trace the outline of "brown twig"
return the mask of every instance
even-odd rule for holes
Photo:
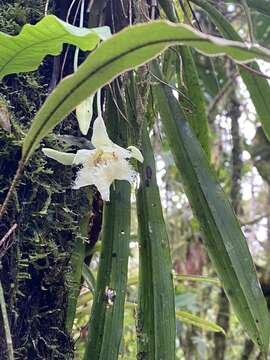
[[[63,78],[64,74],[64,69],[66,62],[68,54],[70,47],[70,45],[68,44],[65,51],[63,58],[63,60],[60,75],[60,80]],[[77,4],[77,8],[76,8],[74,17],[72,23],[72,25],[74,25],[76,21],[78,13],[80,8],[81,0],[79,0],[79,3]],[[66,22],[69,22],[69,17],[73,6],[76,0],[74,0],[71,4],[68,10],[68,12],[66,18]]]
[[[238,74],[239,73],[235,72],[223,87],[213,100],[208,109],[208,113],[211,119],[214,112],[215,112],[218,105],[220,101],[221,101],[225,94],[227,94],[227,93],[234,83],[235,79]]]
[[[19,163],[16,173],[9,189],[5,199],[0,209],[0,220],[3,218],[4,214],[7,209],[8,204],[11,199],[16,186],[19,179],[22,173],[24,167],[24,163],[22,159]]]
[[[243,68],[248,71],[254,75],[257,75],[263,78],[270,80],[270,76],[267,75],[263,73],[262,72],[252,68],[245,64],[238,64],[238,66]]]
[[[270,213],[264,213],[266,214],[258,215],[260,216],[253,218],[255,219],[248,220],[244,220],[240,221],[241,226],[248,226],[253,225],[259,222],[263,219],[270,216]]]
[[[0,241],[0,258],[3,257],[7,250],[10,246],[10,243],[6,243],[8,244],[4,247],[4,245],[8,239],[16,229],[17,228],[17,224],[15,224],[17,223],[13,224],[11,228],[8,231],[3,237]],[[4,250],[2,253],[2,249],[3,247],[4,249]]]

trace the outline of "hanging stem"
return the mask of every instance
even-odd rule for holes
[[[81,28],[83,27],[84,17],[84,12],[85,4],[84,0],[82,0],[81,3],[80,14],[80,18],[79,27]],[[74,62],[73,64],[74,68],[74,72],[76,72],[78,67],[78,61],[79,51],[79,47],[76,47],[74,57]]]
[[[101,98],[101,90],[100,88],[97,92],[97,109],[98,117],[102,117],[102,113]]]
[[[4,297],[4,293],[1,281],[0,282],[0,303],[2,316],[4,329],[5,333],[7,348],[7,350],[8,360],[14,360],[14,353],[12,340],[9,323],[8,316],[7,312],[5,299]]]
[[[0,209],[0,220],[2,219],[7,209],[8,204],[11,199],[18,181],[21,176],[25,164],[23,160],[24,159],[20,160],[17,170],[12,182],[5,199]]]

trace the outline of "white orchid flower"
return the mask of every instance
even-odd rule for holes
[[[91,140],[96,149],[91,150],[78,150],[76,154],[60,152],[49,148],[43,148],[43,153],[47,156],[65,165],[77,165],[81,163],[82,167],[78,172],[73,188],[78,189],[85,186],[91,185],[95,185],[100,193],[103,200],[109,201],[110,197],[110,186],[114,180],[125,180],[132,183],[137,173],[127,159],[134,158],[143,163],[143,157],[140,151],[135,146],[131,146],[125,149],[112,142],[109,137],[102,117],[98,116],[94,123],[92,139]]]

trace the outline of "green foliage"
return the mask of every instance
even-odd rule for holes
[[[209,160],[210,158],[210,152],[209,133],[208,120],[206,114],[206,109],[204,96],[198,75],[197,69],[194,60],[191,50],[183,47],[180,51],[183,67],[183,73],[185,85],[187,88],[187,94],[191,100],[192,104],[191,110],[186,111],[186,116],[190,123]]]
[[[23,147],[23,162],[27,161],[42,139],[67,115],[80,103],[88,96],[93,94],[101,87],[118,75],[147,61],[156,56],[173,43],[180,43],[186,45],[193,46],[197,49],[209,55],[226,54],[239,62],[252,60],[257,56],[270,61],[270,55],[269,50],[255,46],[246,47],[242,44],[235,42],[227,41],[197,32],[185,25],[172,25],[168,23],[159,21],[151,23],[129,27],[102,43],[96,51],[88,57],[75,74],[62,81],[55,90],[42,107],[34,119],[33,124],[25,139]]]
[[[201,328],[205,330],[216,332],[221,332],[224,334],[225,334],[224,330],[219,326],[216,324],[201,318],[195,315],[185,311],[180,310],[176,310],[176,316],[178,319],[184,323],[194,325]]]
[[[110,32],[108,28],[87,29],[76,27],[64,22],[53,15],[48,15],[35,25],[26,24],[19,35],[15,36],[11,36],[0,32],[0,49],[2,53],[0,61],[0,79],[8,74],[31,71],[36,69],[47,54],[56,55],[60,54],[64,43],[74,44],[84,50],[90,50],[94,49],[100,40],[109,36]]]
[[[161,117],[174,157],[176,165],[181,173],[190,203],[199,221],[205,236],[205,243],[212,262],[217,272],[226,293],[237,315],[248,334],[266,354],[268,350],[270,331],[266,303],[259,284],[252,259],[244,237],[234,213],[205,157],[201,147],[184,117],[183,113],[177,101],[169,88],[161,84],[155,90],[157,104]],[[163,78],[156,65],[153,70],[158,77]]]
[[[252,146],[249,147],[249,151],[252,157],[254,164],[256,167],[262,178],[268,183],[270,183],[270,143],[268,139],[265,135],[261,127],[258,127],[256,133]]]
[[[246,0],[249,7],[254,9],[259,12],[268,16],[270,16],[270,5],[268,0]],[[226,0],[226,2],[235,3],[239,4],[239,0]]]
[[[38,0],[40,1],[32,0],[25,0],[11,1],[1,0],[0,3],[1,10],[0,21],[0,29],[6,33],[10,35],[16,35],[21,29],[21,27],[27,23],[32,23],[38,21],[44,14],[45,0]]]
[[[269,121],[270,105],[267,99],[270,97],[270,86],[267,80],[254,74],[252,74],[243,68],[239,68],[239,72],[249,92],[266,135],[270,139],[270,123]],[[217,27],[222,36],[235,41],[243,41],[241,38],[224,16],[216,10],[216,8],[204,0],[191,0],[196,4],[202,7],[211,17],[211,19]],[[256,71],[260,71],[259,65],[255,61],[249,64],[250,68]]]
[[[145,124],[142,134],[142,148],[144,159],[144,163],[140,167],[140,171],[141,183],[137,193],[137,203],[138,225],[140,252],[139,277],[138,314],[137,326],[138,348],[138,359],[144,359],[168,358],[173,360],[175,357],[175,320],[174,297],[173,283],[171,269],[171,262],[168,237],[163,217],[159,191],[156,180],[156,171],[154,157],[147,129]]]
[[[255,33],[256,42],[257,40],[261,45],[268,46],[269,46],[269,40],[270,30],[269,17],[262,14],[258,14],[257,12],[253,12],[252,17],[252,22]]]
[[[176,275],[175,277],[177,280],[188,281],[202,283],[207,283],[215,285],[220,286],[220,283],[218,279],[211,278],[202,276],[182,275]]]
[[[210,159],[210,152],[209,135],[208,120],[206,115],[206,111],[205,100],[198,73],[192,53],[190,49],[184,47],[180,47],[179,52],[183,68],[183,85],[186,89],[186,93],[189,100],[192,105],[191,108],[186,111],[186,115],[208,158]],[[167,15],[168,19],[174,22],[178,22],[177,17],[173,9],[168,1],[164,0],[159,1],[164,10],[165,14]],[[180,95],[180,101],[183,103],[182,97]],[[173,71],[175,72],[175,67],[173,67]]]

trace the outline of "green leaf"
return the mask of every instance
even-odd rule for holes
[[[180,310],[176,310],[176,316],[181,322],[199,327],[205,330],[215,332],[221,332],[225,335],[225,332],[223,328],[212,322],[208,321],[188,312]]]
[[[181,57],[183,65],[183,75],[187,89],[187,93],[192,102],[192,107],[191,112],[187,110],[186,115],[192,127],[209,160],[210,158],[209,133],[208,120],[206,114],[206,110],[205,101],[200,82],[197,69],[190,49],[182,47],[180,50]]]
[[[250,94],[250,96],[263,127],[266,136],[270,139],[270,120],[269,116],[270,112],[270,104],[269,100],[270,96],[270,86],[267,80],[254,74],[252,74],[244,69],[239,67],[239,72]],[[192,2],[204,9],[211,18],[213,22],[217,27],[221,34],[225,37],[235,41],[242,41],[242,39],[223,15],[217,11],[215,7],[211,5],[208,1],[204,0],[192,0]],[[248,66],[256,70],[261,70],[256,62],[252,62]]]
[[[253,30],[254,28],[256,42],[257,42],[263,46],[265,46],[269,47],[270,43],[270,36],[269,38],[270,32],[270,24],[269,17],[260,13],[253,11],[252,16]]]
[[[82,270],[82,275],[88,286],[91,292],[94,294],[95,289],[96,285],[96,281],[95,278],[90,269],[85,263],[83,263]]]
[[[30,156],[43,138],[67,115],[80,103],[88,96],[92,95],[101,87],[109,82],[118,75],[126,71],[146,62],[157,55],[169,46],[177,43],[192,46],[206,54],[215,56],[225,54],[240,62],[249,61],[257,57],[270,61],[270,50],[256,46],[247,46],[237,42],[227,41],[223,39],[203,34],[185,25],[177,25],[161,21],[156,21],[127,28],[102,43],[97,50],[90,54],[86,60],[78,69],[76,73],[63,80],[49,97],[36,116],[30,129],[25,139],[23,147],[23,161],[27,161]]]
[[[208,124],[208,120],[206,114],[206,109],[204,95],[201,87],[197,69],[193,57],[191,50],[186,47],[180,47],[179,50],[181,58],[183,71],[184,84],[187,89],[187,94],[192,103],[192,108],[186,111],[186,115],[208,158],[210,159],[209,132]],[[169,20],[177,23],[178,19],[176,14],[174,10],[173,3],[168,0],[158,0]],[[180,96],[179,102],[184,102]],[[175,65],[174,67],[174,74],[175,72]],[[179,65],[177,63],[176,67]]]
[[[265,300],[258,280],[253,262],[245,239],[230,203],[217,181],[216,177],[210,166],[200,145],[187,121],[184,117],[183,112],[172,92],[167,86],[160,84],[155,89],[156,101],[164,127],[177,167],[181,174],[189,201],[204,233],[205,244],[212,262],[235,312],[244,328],[255,343],[257,343],[264,353],[268,352],[269,338],[269,316]],[[163,78],[156,64],[153,69],[158,77]]]
[[[268,16],[270,16],[270,5],[269,1],[263,0],[247,0],[247,3],[249,7],[253,8],[257,11]]]
[[[203,283],[207,283],[215,285],[220,286],[220,283],[218,279],[216,279],[204,276],[186,275],[176,275],[175,274],[174,279],[181,281],[187,281]]]
[[[224,329],[215,323],[212,322],[201,318],[189,312],[177,309],[175,310],[176,318],[179,320],[183,323],[196,326],[204,330],[208,331],[217,332],[222,332],[225,336],[225,332]],[[137,304],[128,302],[125,304],[125,308],[132,310],[137,310]]]
[[[156,177],[155,161],[148,133],[146,126],[144,126],[142,136],[142,152],[144,157],[144,161],[140,168],[140,185],[137,195],[137,206],[139,241],[139,256],[140,260],[139,267],[139,288],[138,311],[137,329],[138,345],[138,358],[141,358],[143,353],[146,359],[169,359],[173,360],[175,357],[175,317],[174,290],[171,270],[172,266],[171,261],[168,237],[162,211],[161,202]]]
[[[31,71],[36,69],[46,55],[56,55],[60,54],[64,43],[75,45],[84,51],[89,50],[93,50],[97,45],[101,39],[104,40],[110,36],[110,29],[105,27],[90,29],[76,27],[65,22],[52,15],[48,15],[34,25],[26,24],[19,35],[13,36],[0,32],[0,80],[7,74]]]

